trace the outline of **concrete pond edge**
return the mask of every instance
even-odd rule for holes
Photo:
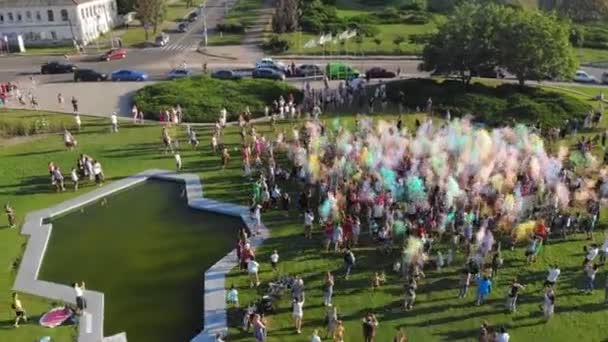
[[[239,205],[207,199],[203,197],[203,189],[199,176],[187,173],[176,173],[171,171],[156,169],[150,169],[114,182],[77,197],[48,208],[28,213],[22,226],[21,234],[29,236],[12,290],[67,303],[75,304],[74,289],[66,285],[39,280],[38,277],[53,226],[44,222],[47,220],[99,200],[107,196],[152,179],[181,182],[185,185],[188,206],[192,208],[240,218],[251,231],[255,231],[254,222],[247,207]],[[190,342],[214,342],[216,333],[227,334],[227,323],[225,277],[238,263],[235,250],[232,250],[204,273],[204,312],[201,323],[205,329]],[[96,291],[86,290],[84,295],[87,301],[88,308],[79,320],[78,342],[124,342],[128,339],[125,333],[107,337],[103,337],[104,307],[104,294]],[[260,232],[251,239],[252,248],[257,248],[270,234],[263,224],[256,230]]]

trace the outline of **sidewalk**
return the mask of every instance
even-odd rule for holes
[[[278,59],[303,60],[354,60],[358,61],[373,60],[400,61],[413,61],[422,60],[421,56],[404,55],[400,56],[382,55],[375,56],[375,55],[358,56],[350,55],[276,55],[271,58]]]

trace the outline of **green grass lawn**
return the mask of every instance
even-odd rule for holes
[[[256,20],[258,15],[257,11],[263,6],[263,0],[238,0],[225,17],[223,21],[225,23],[241,23],[247,30]],[[234,45],[239,45],[243,40],[246,34],[247,33],[224,33],[222,38],[220,37],[218,31],[208,36],[208,45],[211,46]]]
[[[21,55],[55,55],[60,56],[68,54],[73,54],[77,53],[76,49],[71,45],[67,46],[63,46],[41,47],[26,47],[26,52],[17,54]]]
[[[219,33],[215,33],[208,35],[208,46],[216,46],[235,45],[239,45],[241,42],[244,36],[243,34],[224,34],[220,35]]]
[[[352,278],[347,282],[342,279],[342,257],[320,253],[318,233],[313,241],[302,240],[302,218],[293,210],[288,218],[273,211],[264,215],[264,221],[271,231],[271,237],[258,252],[264,282],[271,279],[268,259],[272,250],[276,248],[281,256],[280,269],[281,274],[302,274],[307,290],[303,335],[296,335],[291,322],[291,312],[287,301],[281,301],[278,314],[269,316],[269,341],[286,342],[304,341],[314,328],[324,328],[321,292],[322,272],[334,270],[337,278],[334,301],[346,326],[346,341],[360,341],[360,319],[366,310],[371,309],[377,312],[380,322],[377,341],[385,341],[392,337],[393,327],[403,326],[413,341],[474,341],[481,320],[486,319],[495,325],[506,324],[515,341],[567,341],[571,340],[601,341],[605,336],[604,328],[608,313],[602,304],[603,290],[589,296],[579,295],[583,241],[578,237],[574,241],[556,242],[548,246],[537,263],[528,267],[522,266],[523,248],[518,248],[513,252],[505,251],[505,268],[496,280],[495,287],[488,304],[480,308],[472,306],[473,287],[465,300],[456,300],[457,269],[454,265],[439,272],[429,271],[418,292],[418,304],[412,312],[404,312],[399,309],[403,292],[398,279],[389,271],[393,259],[380,256],[369,242],[364,239],[362,247],[355,250],[358,262]],[[86,153],[100,160],[109,180],[119,179],[149,168],[173,169],[174,163],[172,156],[160,153],[160,126],[136,126],[125,123],[117,134],[109,134],[109,119],[83,117],[83,131],[75,136],[79,143],[77,150],[66,151],[59,135],[44,136],[22,144],[0,146],[0,204],[10,201],[17,212],[19,223],[27,212],[46,207],[91,190],[90,185],[77,192],[53,193],[47,178],[47,163],[51,160],[65,170],[75,163],[78,153]],[[206,197],[243,204],[250,198],[251,187],[248,180],[243,177],[238,152],[233,150],[238,146],[239,138],[236,129],[229,129],[224,138],[233,156],[228,168],[220,171],[218,157],[211,153],[208,146],[210,130],[200,128],[199,133],[202,149],[198,151],[183,149],[184,172],[193,172],[202,177]],[[0,307],[9,308],[9,297],[15,274],[10,265],[19,257],[25,239],[14,229],[9,229],[0,223],[0,259],[6,266],[0,270],[0,287],[4,294],[0,299]],[[74,333],[73,327],[63,327],[52,330],[43,329],[31,323],[16,329],[10,328],[10,311],[0,312],[0,341],[31,341],[40,336],[49,335],[56,341],[69,341]],[[556,314],[547,324],[539,317],[538,306],[541,302],[540,288],[550,262],[559,262],[563,272],[558,285]],[[506,284],[516,274],[526,286],[520,299],[519,313],[507,315],[503,307]],[[234,283],[239,289],[242,304],[258,298],[260,293],[249,288],[244,274],[234,271],[227,280],[227,287]],[[21,300],[32,316],[39,315],[53,306],[48,301],[25,295]],[[389,277],[388,284],[374,293],[369,288],[369,280],[374,270],[385,270]],[[252,341],[251,336],[231,327],[230,341]],[[270,138],[273,134],[268,124],[259,124],[256,130]],[[22,112],[0,111],[0,116],[19,116]],[[416,116],[407,114],[405,125],[411,127]],[[341,124],[352,127],[354,118],[346,116]],[[172,134],[181,136],[183,145],[184,132],[173,127]],[[297,187],[290,185],[293,200],[297,198]],[[596,281],[598,285],[604,281],[604,270]],[[460,253],[456,259],[458,264],[463,257]],[[288,130],[291,124],[282,126]]]
[[[608,62],[608,50],[597,49],[583,48],[575,48],[575,54],[580,64],[597,63],[604,63]]]

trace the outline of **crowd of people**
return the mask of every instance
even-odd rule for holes
[[[371,243],[393,260],[393,269],[404,283],[403,310],[415,310],[416,292],[424,284],[425,272],[455,265],[456,259],[463,262],[456,297],[465,298],[472,282],[476,285],[474,304],[483,305],[495,285],[493,281],[503,264],[502,245],[512,249],[518,245],[524,247],[524,258],[528,264],[535,263],[550,239],[567,239],[571,234],[583,233],[593,242],[602,201],[608,194],[608,175],[592,154],[562,149],[555,155],[548,154],[537,128],[521,126],[489,130],[476,128],[469,118],[455,119],[434,126],[431,117],[417,123],[415,131],[408,131],[402,120],[374,122],[370,117],[358,116],[352,131],[336,118],[327,123],[314,115],[300,126],[294,126],[289,137],[282,130],[273,140],[257,132],[254,124],[241,119],[241,162],[244,175],[253,179],[251,206],[252,217],[258,222],[262,211],[278,209],[287,213],[295,207],[303,218],[303,236],[308,240],[320,235],[323,251],[344,256],[344,281],[357,266],[355,254],[363,233],[371,238],[364,243]],[[581,271],[585,276],[584,292],[593,292],[595,278],[604,263],[608,248],[608,237],[601,247],[594,243],[585,247],[587,255]],[[559,266],[552,265],[538,299],[544,316],[547,320],[554,314],[558,288],[556,284],[560,271]],[[247,249],[249,236],[243,235],[238,238],[238,250],[243,269],[254,275],[251,286],[259,286],[259,264]],[[506,311],[516,312],[518,297],[530,286],[515,278],[509,282],[505,303]],[[507,341],[509,335],[505,326],[494,330],[486,323],[479,334],[488,337],[483,341]],[[295,330],[301,332],[305,300],[295,295],[292,306]],[[328,272],[324,287],[324,304],[330,308],[335,277]],[[372,289],[380,288],[387,279],[379,270],[372,277]],[[265,332],[264,317],[250,315],[250,322]],[[279,153],[285,154],[290,162],[280,165],[274,157]],[[294,187],[299,195],[293,206],[289,194]],[[257,341],[264,341],[266,336],[253,329]],[[280,100],[271,115],[280,115]],[[373,334],[364,334],[365,341],[373,341]]]
[[[100,162],[85,154],[80,154],[75,164],[70,171],[70,178],[74,191],[78,190],[80,185],[84,183],[87,180],[94,182],[98,186],[102,186],[105,177],[102,166]],[[65,178],[61,169],[61,168],[52,161],[48,162],[48,170],[51,177],[51,183],[57,192],[61,192],[66,191],[65,182]]]

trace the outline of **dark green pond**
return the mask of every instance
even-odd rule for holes
[[[202,324],[203,304],[203,273],[233,248],[237,232],[242,224],[240,219],[190,209],[181,195],[182,184],[159,181],[149,181],[144,184],[108,197],[106,203],[98,202],[52,220],[53,229],[40,274],[40,279],[66,284],[82,280],[86,282],[87,288],[105,293],[105,312],[104,333],[106,336],[125,331],[130,342],[149,342],[188,341]]]

